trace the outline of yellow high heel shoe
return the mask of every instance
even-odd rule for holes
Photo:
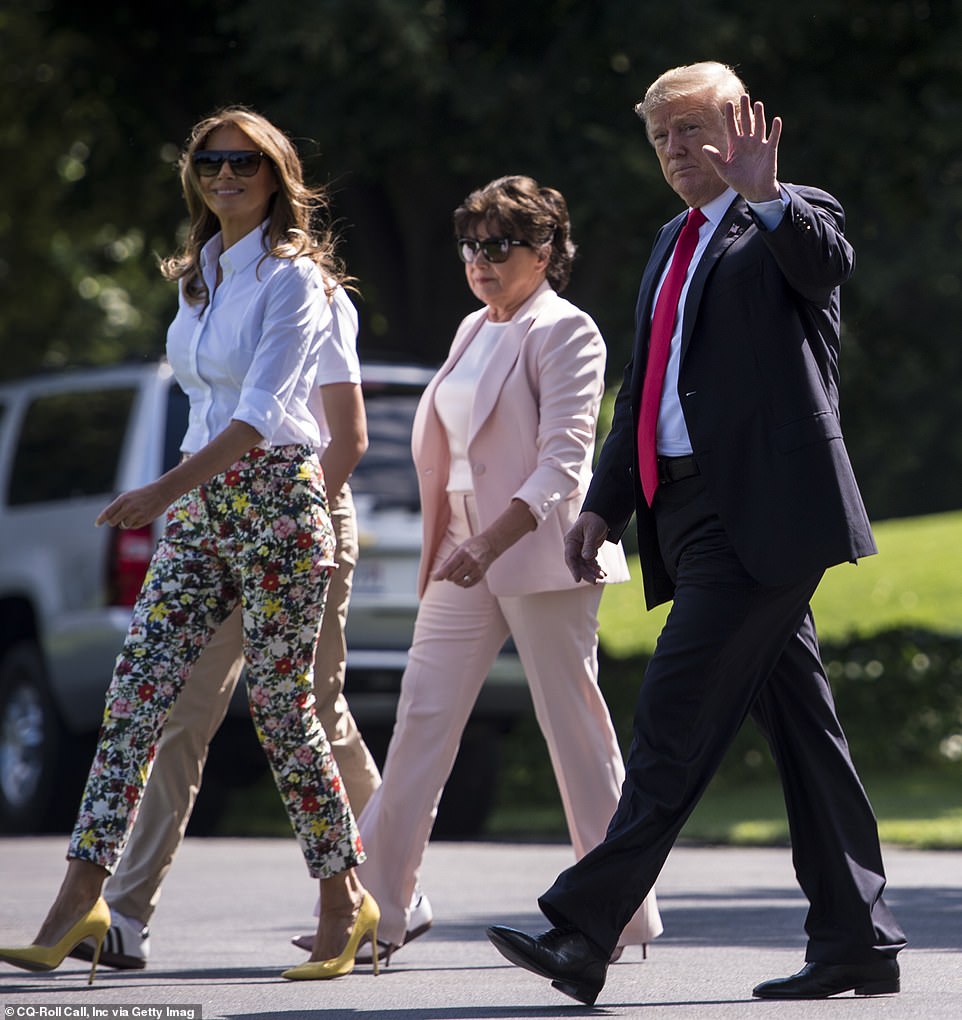
[[[0,948],[0,960],[21,968],[33,971],[51,971],[60,966],[66,956],[81,942],[88,938],[93,938],[96,944],[92,959],[92,965],[87,985],[93,982],[102,946],[111,922],[109,907],[103,898],[98,898],[92,908],[72,926],[54,946],[41,946],[34,944],[26,947],[12,948]]]
[[[316,962],[310,961],[284,971],[281,976],[290,980],[321,980],[334,978],[349,974],[354,968],[356,955],[362,939],[369,934],[373,951],[373,969],[376,976],[379,972],[377,942],[377,926],[380,919],[380,910],[372,896],[365,892],[360,908],[344,950],[338,957]]]

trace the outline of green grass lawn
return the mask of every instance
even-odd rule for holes
[[[962,849],[962,798],[959,769],[910,774],[862,776],[879,821],[881,842],[920,849]],[[738,785],[712,784],[684,827],[679,840],[698,843],[755,846],[788,844],[789,840],[783,797],[778,780],[769,779]],[[487,828],[489,837],[564,840],[567,836],[563,813],[554,789],[541,803],[512,805],[510,797],[503,797]]]
[[[822,640],[840,639],[853,634],[869,634],[903,625],[918,625],[937,632],[962,633],[962,511],[936,515],[879,522],[874,527],[880,554],[860,561],[857,565],[846,564],[829,569],[812,602],[817,626]],[[600,640],[609,654],[619,659],[651,650],[667,616],[668,606],[661,606],[649,613],[645,609],[640,569],[634,561],[631,582],[608,587],[601,604]]]
[[[962,846],[962,799],[958,770],[947,769],[943,772],[874,776],[862,776],[878,818],[882,842],[922,849],[956,849]],[[681,838],[692,841],[741,845],[788,844],[788,829],[781,789],[776,780],[741,786],[711,786],[682,831]]]
[[[829,570],[813,601],[819,632],[824,640],[842,640],[851,635],[869,635],[908,624],[951,635],[962,632],[962,512],[877,523],[875,530],[881,555]],[[878,815],[882,841],[911,847],[962,848],[962,761],[921,773],[890,773],[862,776]],[[787,842],[787,827],[780,787],[775,779],[758,779],[741,784],[713,782],[683,831],[682,839],[711,843],[768,844]],[[545,761],[536,796],[502,777],[497,806],[485,832],[491,838],[566,839],[566,832],[560,802]],[[639,567],[635,564],[631,583],[609,587],[601,604],[601,640],[608,654],[620,659],[651,651],[668,609],[645,612]],[[236,791],[220,828],[221,834],[290,835],[289,827],[269,777],[255,790]]]
[[[881,555],[828,570],[813,602],[819,633],[824,641],[839,641],[911,625],[939,633],[962,634],[962,512],[880,522],[874,527]],[[918,773],[888,773],[862,777],[878,814],[882,841],[913,847],[962,848],[962,761]],[[744,844],[787,843],[788,833],[781,791],[776,779],[750,780],[741,785],[715,781],[683,830],[682,838],[693,841]],[[600,637],[607,654],[620,660],[651,652],[669,607],[645,611],[640,571],[635,562],[632,582],[608,588],[602,601]],[[546,779],[537,803],[515,803],[510,790],[504,790],[489,828],[490,835],[507,837],[525,835],[565,839],[564,821],[551,780]]]

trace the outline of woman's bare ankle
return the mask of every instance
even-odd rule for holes
[[[67,871],[59,891],[34,941],[36,945],[48,946],[55,945],[78,920],[91,909],[100,896],[108,875],[106,869],[91,862],[69,859]]]
[[[320,910],[313,948],[310,959],[315,962],[335,958],[341,954],[347,945],[366,892],[358,879],[354,868],[332,877],[320,880]]]
[[[331,877],[320,880],[320,907],[322,916],[326,911],[338,915],[346,912],[355,912],[359,909],[365,894],[365,890],[357,876],[356,870],[352,868]]]

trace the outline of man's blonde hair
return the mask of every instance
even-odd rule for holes
[[[736,102],[749,90],[731,67],[715,61],[705,61],[673,68],[664,72],[649,86],[643,99],[635,105],[635,111],[647,127],[651,114],[665,103],[704,93],[712,94],[720,112],[728,101]]]

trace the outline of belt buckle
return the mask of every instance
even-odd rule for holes
[[[684,455],[679,457],[658,457],[656,462],[659,480],[659,484],[668,484],[691,477],[699,473],[694,463],[693,455]],[[675,464],[678,468],[678,474],[674,469]]]

